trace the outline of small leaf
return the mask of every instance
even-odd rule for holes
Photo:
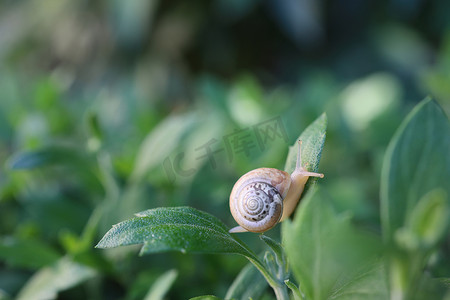
[[[396,231],[404,226],[421,198],[433,189],[440,188],[444,189],[447,195],[450,195],[450,186],[448,182],[450,175],[450,124],[445,114],[439,105],[429,97],[417,105],[404,121],[390,142],[384,158],[381,181],[381,217],[384,237],[388,242],[392,241]]]
[[[163,274],[154,282],[149,291],[145,297],[144,300],[162,300],[172,285],[176,278],[178,274],[179,273],[175,270],[169,270]]]
[[[411,230],[419,239],[423,244],[429,247],[434,245],[445,233],[449,218],[449,212],[447,199],[447,195],[443,189],[435,189],[424,196],[419,201],[409,217],[409,227]]]
[[[303,131],[294,144],[290,147],[284,169],[287,173],[292,173],[296,165],[298,149],[298,140],[302,140],[301,153],[301,158],[303,166],[310,172],[318,172],[319,168],[319,164],[326,137],[327,117],[325,113],[320,116]],[[315,182],[318,178],[310,178],[307,183],[303,192],[304,196],[308,190]]]
[[[444,189],[437,189],[430,192],[420,199],[414,209],[408,217],[405,227],[398,229],[395,234],[395,240],[397,244],[408,250],[416,250],[420,247],[427,249],[432,248],[444,235],[447,227],[449,216],[449,209],[446,195]]]
[[[71,288],[95,276],[96,272],[92,269],[74,262],[67,257],[65,257],[60,259],[57,263],[52,266],[44,268],[33,275],[20,292],[17,298],[18,300],[34,299],[38,300],[43,299],[52,299],[56,298],[58,292]]]
[[[297,141],[300,140],[302,141],[302,154],[301,159],[307,170],[313,172],[317,172],[326,135],[327,117],[325,113],[320,116],[303,131],[294,144],[290,147],[284,170],[290,174],[295,169],[297,157],[298,147]]]
[[[265,291],[268,285],[267,282],[261,274],[253,265],[249,263],[243,268],[229,288],[226,294],[225,299],[247,300],[251,298],[255,299],[259,299]]]
[[[266,251],[264,255],[264,261],[266,268],[269,272],[270,274],[277,275],[279,268],[279,267],[276,260],[274,255],[273,252],[269,251]]]
[[[303,300],[304,298],[301,293],[297,286],[292,282],[288,279],[287,278],[284,282],[286,285],[291,291],[293,295],[295,300]]]
[[[288,267],[286,258],[284,252],[283,247],[277,242],[271,238],[267,236],[262,234],[261,236],[260,234],[260,239],[264,241],[272,250],[275,253],[278,266],[282,266],[284,270],[284,273],[287,274],[288,272]]]
[[[283,223],[282,230],[283,243],[292,271],[296,277],[297,281],[301,283],[301,289],[304,293],[306,299],[329,299],[334,293],[355,280],[358,268],[374,258],[380,252],[381,244],[376,238],[365,232],[359,232],[352,227],[348,216],[336,214],[320,193],[309,192],[305,197],[293,222],[287,220]],[[375,287],[367,291],[366,299],[378,299],[374,296],[379,293]]]
[[[234,253],[254,258],[255,256],[236,238],[229,233],[225,225],[219,220],[211,215],[189,207],[174,207],[172,208],[161,208],[151,209],[137,214],[138,217],[125,221],[113,226],[105,235],[96,247],[99,248],[108,248],[136,244],[144,244],[141,250],[140,254],[156,253],[173,250],[177,250],[182,252],[213,253]]]

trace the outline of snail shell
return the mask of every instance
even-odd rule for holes
[[[263,232],[273,227],[281,218],[283,207],[283,199],[286,197],[291,181],[289,173],[275,169],[269,168],[260,168],[251,171],[242,176],[235,185],[230,196],[230,209],[233,216],[244,229],[253,232]]]
[[[230,232],[262,232],[267,231],[286,218],[294,211],[302,193],[305,185],[310,176],[323,178],[324,174],[315,173],[306,171],[301,164],[301,141],[299,141],[299,147],[296,168],[292,174],[279,170],[271,168],[259,168],[251,171],[243,175],[235,184],[230,195],[230,210],[236,222],[240,225],[230,230]]]

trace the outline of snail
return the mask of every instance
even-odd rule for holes
[[[309,177],[319,177],[323,179],[324,175],[319,173],[309,172],[302,166],[301,157],[301,141],[298,141],[298,149],[296,167],[292,174],[273,168],[259,168],[251,171],[243,175],[235,184],[231,192],[229,201],[231,213],[236,221],[240,226],[235,227],[230,230],[229,233],[244,232],[264,232],[272,228],[278,223],[289,217],[295,209]]]

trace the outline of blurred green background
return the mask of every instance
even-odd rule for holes
[[[237,178],[248,170],[264,166],[282,169],[288,149],[305,127],[325,111],[329,117],[328,132],[319,170],[327,175],[319,182],[325,193],[332,195],[337,211],[350,211],[358,225],[380,233],[379,206],[379,181],[382,158],[391,136],[409,110],[427,95],[432,95],[450,113],[450,2],[443,0],[325,1],[303,0],[266,0],[158,1],[154,0],[104,1],[37,0],[4,1],[0,3],[0,162],[0,299],[14,298],[34,275],[64,257],[84,270],[78,279],[62,287],[45,287],[58,293],[57,299],[142,299],[155,279],[169,269],[178,269],[178,277],[167,296],[171,299],[183,299],[204,294],[223,295],[246,261],[243,257],[171,253],[137,257],[136,246],[104,251],[92,248],[113,224],[131,217],[133,213],[154,207],[188,205],[214,214],[231,227],[235,225],[228,208],[228,195]],[[264,247],[256,236],[249,234],[241,237],[258,252]],[[280,233],[278,228],[268,233],[276,239]],[[29,153],[17,162],[18,153]],[[14,163],[24,170],[10,170]]]

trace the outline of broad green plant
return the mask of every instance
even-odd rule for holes
[[[433,253],[437,253],[448,230],[450,161],[450,127],[448,119],[440,107],[434,100],[428,98],[423,101],[409,114],[392,139],[385,156],[381,181],[381,218],[383,230],[383,240],[375,233],[357,228],[352,222],[350,213],[335,213],[329,194],[313,187],[316,180],[311,178],[306,187],[294,219],[283,221],[281,231],[282,243],[260,233],[260,238],[269,248],[263,255],[258,255],[234,234],[229,234],[229,228],[217,218],[210,214],[191,207],[162,207],[137,213],[136,217],[114,225],[97,244],[96,248],[110,248],[135,244],[142,244],[140,255],[171,251],[186,253],[229,253],[245,256],[256,269],[250,265],[244,268],[226,294],[225,299],[252,299],[260,297],[268,284],[273,289],[277,299],[423,299],[425,295],[442,296],[446,293],[441,282],[448,282],[448,278],[437,281],[424,271]],[[324,113],[299,136],[303,143],[302,161],[306,163],[308,171],[317,172],[325,140],[327,120]],[[298,149],[295,144],[290,149],[284,171],[291,172],[294,167]],[[209,295],[194,298],[199,299],[219,299],[215,296]]]

